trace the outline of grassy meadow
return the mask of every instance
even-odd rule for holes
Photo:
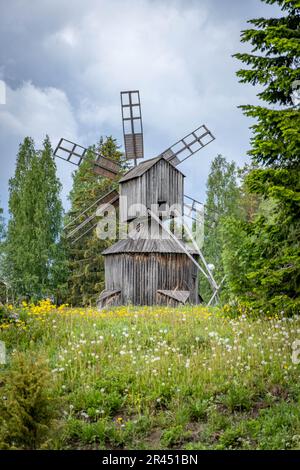
[[[91,309],[72,309],[65,306],[57,308],[47,300],[37,305],[25,305],[17,309],[12,306],[2,307],[0,334],[0,340],[5,343],[7,364],[0,366],[0,449],[266,449],[300,449],[300,366],[292,362],[292,342],[300,338],[300,317],[286,318],[283,312],[274,317],[252,317],[237,311],[235,316],[230,316],[226,308],[184,307],[178,309],[142,307],[123,307],[101,312]]]

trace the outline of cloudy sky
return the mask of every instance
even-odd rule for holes
[[[95,143],[101,135],[114,135],[122,145],[122,130],[119,97],[120,90],[139,89],[141,94],[146,157],[153,157],[204,122],[216,136],[216,140],[181,166],[182,171],[186,174],[186,193],[202,201],[205,197],[205,184],[211,160],[219,153],[240,164],[247,161],[251,123],[236,106],[240,104],[255,103],[257,90],[250,86],[239,84],[235,75],[240,63],[231,57],[233,53],[246,50],[247,46],[240,44],[240,31],[246,27],[246,21],[253,17],[278,15],[278,10],[256,0],[1,0],[0,30],[0,78],[6,83],[6,104],[0,104],[0,201],[7,215],[8,179],[13,175],[18,144],[28,135],[33,137],[38,147],[47,132],[54,146],[61,136],[85,145]],[[66,196],[70,188],[72,167],[67,163],[57,161],[58,170],[63,186],[64,203],[67,208]]]

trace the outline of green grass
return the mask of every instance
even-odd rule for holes
[[[34,370],[35,358],[43,358],[44,363],[38,362],[38,370],[47,369],[48,378],[45,393],[53,407],[53,416],[47,416],[47,433],[37,444],[37,448],[66,449],[172,449],[300,449],[300,366],[292,363],[292,342],[300,337],[300,318],[296,317],[290,319],[280,315],[274,318],[249,318],[242,316],[232,319],[225,316],[220,309],[209,309],[201,307],[186,307],[179,309],[157,308],[121,308],[101,313],[92,310],[68,309],[56,310],[46,305],[36,308],[24,307],[19,313],[21,321],[11,323],[0,332],[0,339],[6,343],[9,363],[0,369],[0,397],[6,396],[6,411],[13,406],[13,398],[9,398],[9,382],[15,369],[21,370],[17,380],[27,372],[20,368],[20,359],[31,362],[30,370]],[[15,427],[19,419],[7,417],[6,424],[0,421],[0,433],[6,425],[6,447],[13,447],[7,436],[7,429]],[[36,376],[25,378],[24,383],[37,380]],[[17,448],[26,447],[20,440]]]

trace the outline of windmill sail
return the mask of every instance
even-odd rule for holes
[[[122,117],[125,151],[126,159],[133,159],[136,165],[136,159],[144,157],[143,140],[143,132],[141,110],[139,91],[135,90],[131,91],[121,91],[121,103]]]
[[[66,238],[71,240],[72,243],[74,243],[94,229],[97,225],[96,217],[100,215],[98,209],[100,205],[103,206],[103,213],[106,207],[110,205],[117,207],[119,202],[119,194],[117,190],[113,189],[113,190],[109,192],[102,196],[98,199],[91,205],[82,212],[65,226],[64,230]],[[86,215],[92,210],[93,208],[93,211],[90,215]],[[80,222],[84,216],[86,216],[84,220]]]
[[[79,166],[86,157],[88,149],[80,145],[63,138],[61,138],[54,152],[55,156],[61,159],[69,162],[74,165]],[[107,178],[114,180],[118,179],[120,176],[121,165],[116,161],[103,156],[103,155],[90,149],[89,150],[95,157],[94,165],[93,169],[95,173]]]
[[[210,215],[212,214],[207,214],[207,209],[205,204],[187,195],[184,195],[184,216],[190,219],[195,222],[200,222],[204,226],[204,220],[207,228],[213,229],[217,221],[217,217]],[[199,218],[200,215],[200,220]]]
[[[207,145],[212,142],[215,138],[209,129],[204,125],[202,125],[187,135],[177,142],[160,154],[162,156],[172,163],[175,167],[193,155]]]

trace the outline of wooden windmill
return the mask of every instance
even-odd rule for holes
[[[218,287],[201,251],[194,242],[194,249],[189,248],[183,241],[179,239],[162,223],[166,207],[176,206],[176,216],[182,216],[187,206],[192,217],[197,201],[189,197],[189,203],[185,202],[187,197],[184,193],[184,175],[177,167],[182,162],[196,153],[215,139],[213,135],[206,126],[202,125],[178,141],[156,157],[137,164],[138,159],[144,158],[143,132],[139,90],[121,92],[121,104],[125,152],[125,159],[133,161],[134,166],[123,175],[121,164],[95,152],[94,170],[97,175],[119,182],[119,190],[114,188],[95,202],[65,227],[67,237],[75,243],[98,225],[99,208],[109,204],[119,207],[120,221],[131,224],[131,230],[126,238],[118,241],[102,253],[105,258],[105,290],[100,294],[98,304],[100,308],[110,305],[144,305],[165,304],[174,306],[187,303],[196,304],[200,301],[198,293],[198,276],[199,270],[209,280],[213,291],[213,299],[217,299]],[[54,152],[57,157],[79,166],[86,157],[87,149],[75,143],[62,138]],[[84,214],[89,214],[83,221],[74,227],[75,220],[81,220]]]

